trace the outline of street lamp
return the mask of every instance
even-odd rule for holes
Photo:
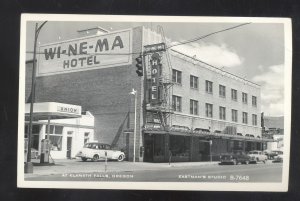
[[[134,143],[133,150],[134,148],[133,155],[133,161],[135,164],[135,160],[136,146],[136,137],[137,121],[137,91],[133,89],[131,89],[133,90],[129,93],[135,96],[135,114],[134,129]]]
[[[47,21],[44,21],[39,27],[37,22],[36,24],[35,31],[34,43],[33,62],[32,79],[31,92],[30,111],[29,129],[28,138],[28,148],[27,161],[25,164],[25,173],[33,173],[33,165],[31,162],[31,143],[32,131],[33,113],[33,104],[35,101],[35,94],[36,76],[36,55],[37,41],[40,31]]]

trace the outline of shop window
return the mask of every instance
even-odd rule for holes
[[[198,77],[191,75],[190,76],[190,87],[194,89],[198,89]]]
[[[165,152],[164,149],[165,144],[164,135],[155,135],[154,138],[154,157],[164,157]]]
[[[190,99],[190,114],[197,115],[198,115],[198,101]]]
[[[231,99],[235,101],[237,101],[237,90],[233,89],[231,89]]]
[[[181,112],[182,110],[182,98],[178,96],[173,95],[172,98],[172,106],[174,111],[176,111]]]
[[[36,149],[37,151],[39,147],[39,134],[33,134],[32,137],[32,148]]]
[[[40,125],[32,125],[32,134],[39,134],[40,130]],[[29,133],[29,125],[25,125],[24,131],[26,135],[27,134]]]
[[[62,134],[63,128],[63,126],[50,125],[50,134]],[[46,127],[46,134],[48,134],[48,124]]]
[[[50,124],[50,128],[49,139],[52,146],[52,150],[55,151],[61,151],[62,149],[62,140],[63,126],[51,125]],[[46,134],[48,134],[48,124],[46,127]]]
[[[206,117],[212,118],[213,116],[213,105],[212,104],[206,103]]]
[[[52,150],[55,151],[61,151],[62,149],[62,136],[54,135],[50,134],[49,137],[50,142],[52,146]]]
[[[213,92],[213,82],[206,80],[205,84],[206,90],[207,93],[212,94]]]
[[[219,96],[223,98],[227,97],[226,96],[226,87],[222,85],[219,85]]]
[[[189,157],[190,147],[190,138],[185,136],[179,136],[171,135],[170,138],[170,151],[172,152],[172,156],[175,157]]]
[[[182,78],[181,80],[182,76],[182,72],[174,69],[172,71],[172,79],[173,83],[181,84],[182,82]]]

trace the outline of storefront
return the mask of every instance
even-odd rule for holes
[[[155,130],[149,131],[144,131],[144,162],[182,162],[211,161],[219,161],[220,155],[225,153],[229,153],[235,150],[242,150],[246,152],[253,150],[264,150],[267,142],[266,140],[252,138],[248,137],[234,136],[230,136],[223,134],[219,134],[211,133],[201,134],[193,132],[166,132]]]
[[[74,158],[76,154],[83,146],[87,142],[94,141],[94,117],[90,112],[86,112],[82,114],[81,110],[81,106],[60,103],[54,102],[44,102],[42,103],[35,103],[33,112],[34,120],[32,128],[32,148],[37,150],[40,156],[41,150],[41,141],[44,139],[49,139],[50,141],[51,149],[50,154],[53,159]],[[25,123],[25,138],[28,138],[29,122],[28,123],[30,105],[26,103],[25,110],[26,114],[25,115],[26,122]]]

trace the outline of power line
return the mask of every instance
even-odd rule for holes
[[[203,36],[188,40],[184,42],[180,42],[179,44],[175,44],[168,47],[169,48],[185,44],[197,41],[212,35],[223,32],[227,31],[243,26],[250,24],[252,23],[250,22],[248,23],[246,23],[240,24],[236,26],[230,27],[219,31],[213,32],[209,34]]]
[[[190,43],[203,39],[212,35],[214,35],[223,32],[227,31],[243,26],[250,24],[252,23],[250,21],[249,23],[245,23],[234,26],[224,29],[207,34],[199,37],[184,41],[180,42],[179,42],[176,44],[166,47],[166,49],[169,49],[173,47]],[[96,53],[78,54],[75,55],[88,55],[92,56],[103,55],[109,55],[113,56],[118,55],[138,55],[142,53],[143,52],[134,52],[130,53]],[[68,55],[70,54],[60,52],[61,55]],[[31,51],[26,51],[26,53],[34,53]],[[36,53],[39,54],[43,54],[45,53],[39,52]],[[58,53],[53,53],[56,54]]]

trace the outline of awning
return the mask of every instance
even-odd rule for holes
[[[202,137],[210,139],[224,139],[239,140],[243,141],[262,142],[270,142],[274,141],[273,139],[261,138],[250,137],[235,135],[220,133],[202,132],[197,132],[191,131],[193,132],[187,132],[169,131],[169,132],[157,129],[144,129],[144,133],[153,134],[165,134],[170,133],[168,134],[172,135],[191,136]]]
[[[33,116],[35,120],[41,120],[56,119],[77,118],[81,117],[81,113],[82,109],[81,106],[68,104],[55,102],[43,102],[39,103],[34,103],[33,106]],[[29,121],[30,111],[30,104],[25,104],[25,120]]]

